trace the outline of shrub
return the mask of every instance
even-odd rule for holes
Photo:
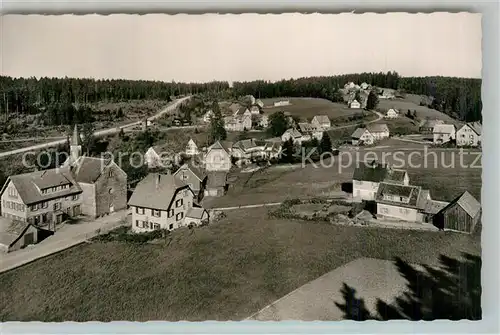
[[[165,236],[171,232],[166,229],[157,230],[141,233],[130,233],[130,227],[126,226],[122,226],[115,229],[105,234],[99,235],[93,238],[92,241],[108,242],[115,241],[119,242],[123,242],[143,244],[153,240],[161,238]]]

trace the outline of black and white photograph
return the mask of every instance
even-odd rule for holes
[[[0,321],[84,322],[91,321],[252,321],[481,320],[482,142],[482,15],[477,13],[391,13],[285,14],[0,15]]]

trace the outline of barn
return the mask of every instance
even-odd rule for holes
[[[481,216],[481,204],[468,192],[466,191],[456,198],[434,216],[433,221],[434,225],[440,229],[457,231],[469,233],[473,232]]]
[[[0,252],[11,252],[25,247],[32,244],[36,244],[39,240],[39,228],[29,223],[15,220],[9,220],[1,217],[0,222]]]

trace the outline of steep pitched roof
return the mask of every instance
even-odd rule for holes
[[[255,148],[259,146],[259,143],[253,138],[250,139],[240,140],[233,145],[233,148],[239,148],[244,151],[250,150]]]
[[[471,217],[475,217],[477,215],[481,208],[481,204],[467,191],[463,193],[452,201],[451,200],[450,204],[441,210],[443,212],[456,203],[457,204]]]
[[[289,128],[289,129],[285,131],[285,133],[289,133],[292,137],[293,138],[297,138],[302,136],[302,135],[297,129],[293,128]]]
[[[479,122],[472,122],[465,124],[470,127],[477,135],[481,135],[482,133],[482,124]]]
[[[180,172],[183,170],[190,170],[201,182],[206,176],[206,172],[196,164],[193,164],[191,161],[181,166],[173,175],[175,176]]]
[[[361,138],[361,137],[365,132],[368,129],[364,128],[357,128],[353,133],[351,136],[352,138],[357,139]]]
[[[167,210],[169,209],[174,196],[177,190],[184,188],[190,188],[186,184],[176,178],[172,175],[168,175],[156,173],[151,173],[138,183],[129,201],[129,205],[134,206],[156,209],[157,210]]]
[[[411,186],[399,185],[382,182],[380,184],[375,198],[377,202],[391,204],[404,207],[415,207],[424,206],[425,202],[425,198],[420,195],[421,191],[421,186]],[[405,197],[409,198],[409,203],[402,203],[395,201],[391,201],[383,199],[385,195],[400,197]]]
[[[329,125],[330,121],[327,115],[317,115],[312,119],[316,119],[317,122],[321,124],[328,123]]]
[[[7,245],[5,246],[10,246],[17,240],[27,231],[30,226],[32,226],[38,229],[37,227],[29,223],[16,220],[11,220],[4,218],[0,217],[0,244]]]
[[[208,148],[207,152],[208,152],[213,149],[223,150],[230,154],[230,151],[233,145],[233,143],[229,141],[217,141]]]
[[[28,205],[56,198],[77,194],[82,192],[80,187],[72,175],[68,167],[65,167],[33,172],[11,176],[10,176],[5,185],[11,180],[19,194],[24,204]],[[42,194],[40,189],[50,188],[67,184],[71,185],[67,188],[59,191]]]
[[[436,124],[433,129],[433,133],[447,134],[451,134],[455,132],[455,126],[451,124]]]
[[[371,133],[384,132],[389,132],[389,128],[388,128],[387,124],[384,123],[380,124],[376,123],[372,123],[367,126],[367,128]]]
[[[382,182],[387,174],[387,166],[376,162],[360,162],[359,165],[355,169],[353,175],[353,180],[363,181],[378,182]]]
[[[99,158],[82,156],[75,163],[72,169],[76,181],[80,183],[94,183],[99,177],[107,166],[113,162],[107,158],[107,160]]]
[[[302,122],[297,124],[298,128],[299,127],[301,133],[310,133],[312,132],[314,128],[313,127],[310,123],[305,122]]]

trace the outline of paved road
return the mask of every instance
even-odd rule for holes
[[[365,124],[368,124],[377,122],[384,118],[384,115],[376,111],[370,111],[374,113],[379,117],[377,119],[367,122],[363,123]],[[357,122],[356,124],[351,124],[342,126],[334,127],[329,128],[328,130],[334,130],[347,128],[356,127],[358,126]]]
[[[273,203],[256,204],[252,205],[244,205],[228,207],[208,208],[206,209],[213,210],[221,211],[226,210],[233,210],[242,209],[253,208],[264,207],[277,206],[281,205],[281,202],[275,202]]]
[[[25,152],[37,150],[52,147],[64,143],[67,139],[58,140],[31,146],[0,153],[0,157],[4,157]],[[114,134],[120,131],[120,129],[125,129],[139,125],[144,121],[140,120],[132,123],[117,127],[110,128],[97,131],[93,135],[97,137],[104,136]],[[176,109],[180,104],[186,100],[191,98],[191,96],[188,96],[177,100],[156,114],[146,119],[150,121],[155,120],[161,117],[165,114],[170,112]]]
[[[0,254],[0,273],[26,264],[38,259],[69,248],[76,245],[84,242],[100,233],[105,232],[125,224],[129,224],[129,221],[122,220],[128,217],[129,210],[123,210],[104,217],[99,218],[91,222],[85,222],[69,225],[63,225],[56,233],[37,244],[20,250],[5,254]]]

